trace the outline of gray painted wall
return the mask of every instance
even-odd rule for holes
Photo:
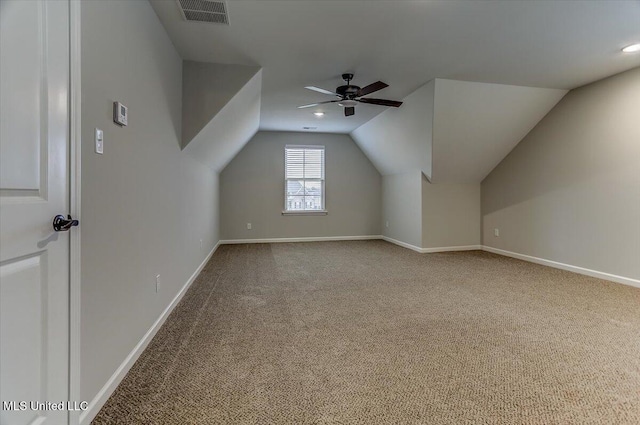
[[[477,245],[481,245],[481,192],[479,183],[469,184],[432,184],[423,175],[422,180],[422,248],[436,248]]]
[[[244,86],[261,68],[258,67],[239,65],[206,63],[193,61],[184,61],[182,85],[183,94],[182,115],[182,147],[186,146],[211,120]]]
[[[421,191],[422,171],[416,170],[409,173],[385,175],[382,182],[382,235],[420,248],[422,244],[422,218]]]
[[[480,184],[431,184],[422,172],[417,171],[383,176],[382,191],[383,204],[382,211],[382,227],[383,235],[418,248],[439,248],[463,246],[480,245]]]
[[[488,246],[635,279],[640,277],[640,67],[572,91],[559,103],[487,177],[482,184],[483,243]],[[493,228],[500,228],[500,237],[494,237]]]
[[[210,169],[180,151],[181,120],[181,60],[153,10],[147,1],[118,2],[93,1],[82,3],[82,258],[81,400],[91,400],[144,335],[218,241],[218,178]],[[112,103],[116,99],[129,107],[129,126],[121,128],[112,123]],[[93,133],[96,126],[105,131],[104,155],[94,154]],[[155,292],[155,276],[161,274],[160,292]]]
[[[258,132],[220,174],[221,223],[221,238],[226,240],[243,239],[380,235],[381,178],[380,174],[348,135],[287,132]],[[325,145],[326,202],[327,216],[283,216],[284,198],[284,149],[286,144]],[[252,223],[252,230],[247,230],[246,223]]]

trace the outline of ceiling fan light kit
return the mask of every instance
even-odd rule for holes
[[[312,107],[324,104],[335,103],[344,108],[344,112],[345,116],[351,116],[355,114],[355,106],[359,103],[363,103],[391,107],[399,107],[403,102],[390,100],[369,98],[362,97],[388,87],[386,83],[378,81],[362,88],[358,86],[349,84],[354,76],[352,73],[346,73],[341,76],[347,84],[337,87],[334,92],[313,86],[307,86],[304,88],[324,94],[338,97],[339,99],[298,106],[299,109]]]
[[[344,100],[338,103],[339,106],[344,107],[354,107],[356,106],[358,102],[354,100],[352,100],[346,99],[348,100]]]

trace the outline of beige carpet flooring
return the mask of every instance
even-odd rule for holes
[[[192,287],[93,422],[106,424],[640,424],[640,289],[630,287],[478,251],[421,255],[379,240],[346,242],[239,245],[221,246]]]

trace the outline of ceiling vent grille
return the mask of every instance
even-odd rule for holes
[[[175,0],[179,8],[184,19],[188,21],[204,22],[229,25],[226,1],[216,0]]]

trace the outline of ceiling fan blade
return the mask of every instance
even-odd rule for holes
[[[300,106],[296,107],[299,109],[312,107],[324,104],[331,103],[339,102],[339,100],[332,100],[330,101],[326,101],[315,103]]]
[[[357,101],[364,103],[379,105],[386,106],[397,107],[401,106],[403,102],[391,100],[382,99],[368,98],[361,98]]]
[[[320,88],[313,86],[307,86],[304,88],[311,90],[321,93],[329,95],[334,95],[338,96],[338,94],[334,92]]]
[[[364,96],[366,95],[388,87],[388,83],[387,85],[386,83],[379,81],[376,82],[371,84],[360,89],[357,94],[357,97]]]
[[[345,107],[344,110],[345,116],[351,116],[355,114],[355,108],[353,107]]]

